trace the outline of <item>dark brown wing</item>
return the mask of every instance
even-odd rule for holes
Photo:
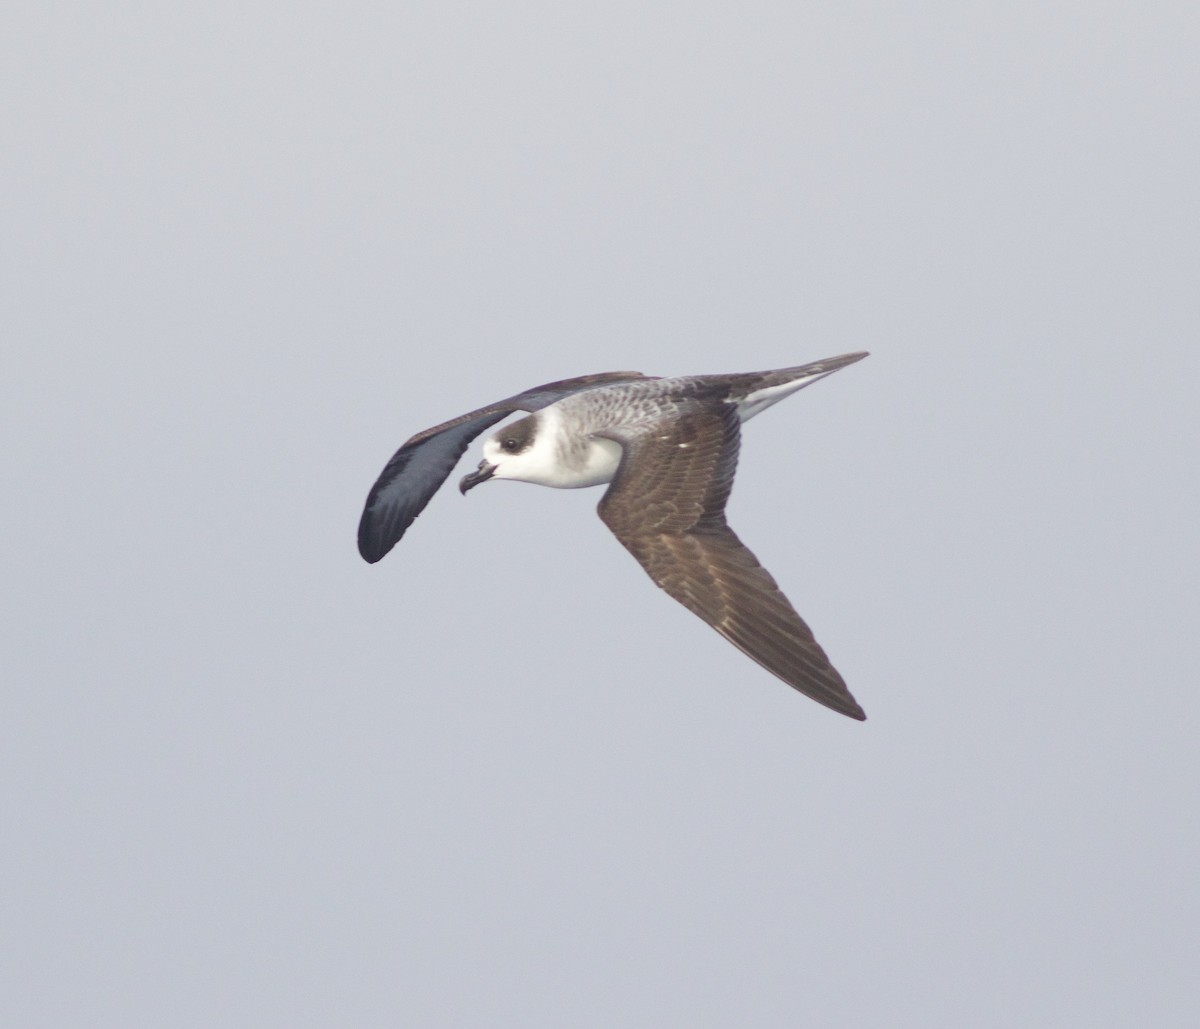
[[[638,372],[610,372],[588,375],[546,384],[463,415],[414,435],[391,458],[370,490],[359,524],[358,543],[360,553],[367,562],[376,563],[391,550],[447,477],[473,439],[486,429],[515,411],[536,411],[568,395],[598,386],[646,378]]]
[[[741,424],[733,405],[722,410],[707,406],[665,418],[648,432],[613,437],[625,447],[622,462],[599,507],[600,517],[645,569],[654,582],[762,666],[799,691],[831,709],[860,720],[866,717],[808,628],[769,574],[729,527],[724,514],[736,467]]]

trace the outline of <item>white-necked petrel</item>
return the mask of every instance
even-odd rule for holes
[[[413,435],[393,456],[370,491],[359,526],[358,546],[365,561],[376,563],[397,543],[477,435],[516,410],[531,414],[502,427],[485,441],[480,466],[460,481],[462,493],[489,479],[510,479],[565,489],[611,483],[599,504],[599,516],[657,584],[750,657],[791,686],[829,708],[858,720],[866,717],[811,632],[769,574],[728,525],[724,513],[735,474],[742,423],[805,386],[868,355],[856,352],[796,367],[763,372],[660,378],[633,372],[601,373],[545,384]]]

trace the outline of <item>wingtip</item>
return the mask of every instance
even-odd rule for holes
[[[834,710],[854,720],[863,721],[867,720],[867,716],[860,704],[846,691],[838,698],[836,703],[826,703]]]
[[[357,547],[360,555],[367,564],[374,564],[383,559],[392,548],[396,542],[378,538],[373,538],[373,534],[360,530],[357,540]]]
[[[807,694],[832,710],[849,718],[859,721],[868,720],[865,712],[851,696],[840,696],[835,698],[819,697],[812,694]],[[794,684],[788,683],[796,688]]]

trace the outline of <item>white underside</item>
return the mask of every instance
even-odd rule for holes
[[[615,476],[623,454],[623,448],[616,441],[600,438],[588,440],[582,463],[578,468],[559,463],[549,470],[546,478],[539,480],[525,479],[557,488],[580,488],[609,483]]]
[[[556,404],[540,410],[538,432],[533,444],[528,450],[518,455],[507,455],[490,439],[484,443],[484,458],[497,466],[493,478],[525,482],[563,489],[582,488],[611,482],[616,473],[624,451],[618,442],[604,438],[587,438],[580,447],[569,448],[560,443],[559,435],[563,432],[561,412]]]

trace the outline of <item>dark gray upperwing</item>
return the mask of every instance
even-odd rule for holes
[[[800,692],[835,711],[859,720],[866,717],[809,629],[769,574],[729,527],[723,513],[732,485],[739,445],[739,419],[732,404],[722,409],[701,405],[690,411],[685,403],[675,414],[620,440],[625,450],[618,472],[600,504],[599,516],[644,568],[654,582],[755,661]]]
[[[489,427],[516,411],[536,411],[572,394],[595,387],[647,378],[642,373],[623,371],[592,374],[545,384],[471,412],[416,434],[393,455],[370,490],[359,525],[358,546],[363,559],[371,563],[379,561],[392,549],[448,476],[473,439]]]

